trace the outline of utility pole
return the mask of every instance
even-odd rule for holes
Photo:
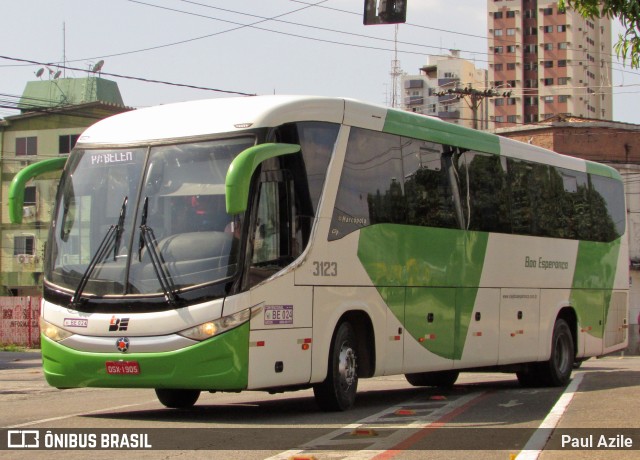
[[[512,92],[508,91],[500,93],[493,88],[486,90],[477,90],[469,86],[468,87],[462,88],[449,89],[445,91],[436,92],[435,95],[440,97],[449,95],[450,96],[454,96],[456,100],[464,99],[467,104],[472,111],[473,115],[473,129],[478,129],[478,110],[480,106],[485,98],[500,97],[510,97]]]

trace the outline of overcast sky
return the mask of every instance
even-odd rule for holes
[[[15,0],[3,0],[0,33],[1,55],[12,59],[0,59],[0,105],[15,105],[27,82],[37,78],[35,74],[42,65],[24,64],[15,59],[52,63],[52,70],[66,58],[67,66],[82,69],[65,71],[66,77],[84,77],[97,61],[104,60],[103,72],[242,93],[259,94],[301,94],[349,97],[385,105],[390,101],[392,61],[394,57],[394,26],[364,26],[362,22],[363,0]],[[400,25],[398,33],[398,59],[404,72],[415,75],[431,54],[448,54],[449,49],[460,49],[462,57],[475,61],[477,66],[487,69],[486,0],[408,0],[407,24]],[[138,107],[229,95],[227,93],[118,78],[103,74],[104,78],[117,81],[126,106]],[[625,68],[613,59],[614,120],[640,124],[640,70]],[[18,112],[0,107],[0,118]],[[41,78],[49,78],[46,71]]]

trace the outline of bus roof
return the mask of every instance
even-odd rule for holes
[[[312,96],[286,96],[274,95],[209,99],[162,105],[119,114],[100,121],[88,128],[79,138],[78,146],[121,145],[160,142],[171,139],[196,138],[219,133],[241,133],[249,129],[278,126],[284,123],[302,121],[319,121],[337,123],[442,143],[459,147],[534,161],[610,177],[621,178],[616,170],[607,166],[560,154],[538,147],[488,133],[459,126],[436,118],[349,99]]]

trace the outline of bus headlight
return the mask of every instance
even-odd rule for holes
[[[67,338],[74,334],[66,330],[45,321],[41,316],[39,322],[41,333],[53,341],[58,342]]]
[[[248,321],[251,317],[251,309],[245,309],[237,313],[204,323],[194,327],[178,332],[178,334],[191,339],[199,341],[205,340],[239,326]]]

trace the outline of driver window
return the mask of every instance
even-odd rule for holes
[[[279,208],[280,204],[278,194],[278,183],[274,182],[266,182],[261,184],[256,223],[254,233],[252,264],[261,264],[277,260],[280,254],[280,227],[279,222],[280,210]]]
[[[286,170],[273,170],[262,173],[262,181],[260,185],[254,222],[250,235],[251,259],[251,265],[249,271],[249,284],[253,286],[274,274],[292,262],[298,254],[295,235],[297,231],[293,217],[295,213],[293,201],[293,181],[286,178],[288,175]]]

